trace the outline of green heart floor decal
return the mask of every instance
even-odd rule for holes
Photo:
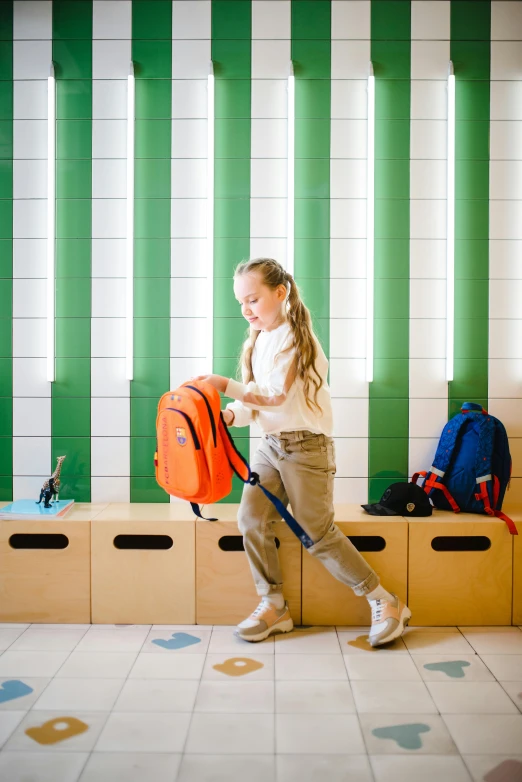
[[[470,666],[470,661],[455,660],[453,661],[448,661],[424,664],[425,669],[433,671],[439,671],[444,673],[451,678],[465,678],[465,673],[463,668]]]
[[[394,740],[402,748],[412,750],[416,750],[422,748],[422,740],[420,734],[428,732],[431,730],[430,726],[422,723],[413,723],[409,724],[396,725],[373,729],[372,732],[377,738]]]

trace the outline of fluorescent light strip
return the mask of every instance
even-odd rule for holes
[[[287,130],[287,256],[286,269],[292,276],[294,273],[294,244],[295,222],[295,120],[295,78],[293,64],[291,61],[288,81]]]
[[[446,379],[449,383],[454,378],[454,322],[455,318],[454,285],[455,219],[455,78],[453,64],[450,60],[448,75],[448,105],[447,134],[447,192],[446,253]]]
[[[127,92],[127,124],[126,173],[126,380],[133,380],[133,325],[134,269],[134,167],[135,145],[135,85],[134,66],[131,60],[128,77]]]
[[[55,239],[56,229],[55,224],[56,202],[56,94],[54,64],[51,63],[48,79],[47,112],[47,306],[46,329],[47,355],[47,380],[51,382],[55,381]]]
[[[367,90],[367,199],[366,222],[366,381],[373,382],[374,346],[374,239],[375,181],[375,78],[372,64],[370,61]]]
[[[207,107],[207,218],[206,222],[207,238],[206,252],[207,256],[207,340],[206,357],[207,371],[212,374],[213,368],[213,288],[214,266],[214,164],[215,124],[215,82],[213,62],[210,60],[208,78]]]

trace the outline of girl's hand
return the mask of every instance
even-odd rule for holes
[[[229,409],[224,409],[226,410],[222,411],[224,421],[227,426],[231,426],[232,425],[235,418],[235,415],[233,411]]]
[[[204,381],[212,385],[216,390],[220,392],[225,393],[229,380],[227,377],[214,374],[209,375],[204,375],[193,377],[192,380]]]

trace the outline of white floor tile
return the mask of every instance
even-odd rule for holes
[[[465,715],[444,715],[444,720],[461,754],[496,753],[519,753],[522,745],[522,715],[497,715],[467,714]]]
[[[248,680],[252,681],[267,680],[274,680],[274,655],[257,655],[253,653],[249,654],[242,651],[241,655],[208,654],[205,663],[202,680]]]
[[[132,652],[87,652],[73,651],[63,666],[57,674],[57,678],[86,678],[93,679],[100,678],[104,679],[118,678],[125,679],[129,673],[137,657],[136,653]]]
[[[359,655],[344,655],[344,659],[350,680],[391,681],[419,681],[421,677],[414,663],[411,658],[404,655],[388,655],[380,657]]]
[[[343,661],[342,655],[334,654],[294,654],[276,655],[276,679],[285,681],[300,680],[314,680],[318,681],[333,680],[345,680],[347,676]]]
[[[243,650],[248,653],[252,653],[252,644],[240,638],[234,634],[234,628],[214,628],[212,634],[208,648],[208,652],[212,654],[228,654],[240,656]],[[255,650],[256,654],[274,654],[275,649],[274,636],[273,635],[261,642],[255,643]]]
[[[13,710],[13,711],[0,712],[0,749],[15,730],[26,714],[24,711],[17,711]]]
[[[359,754],[365,751],[364,743],[357,716],[353,715],[325,714],[276,714],[276,753],[307,754]]]
[[[460,634],[454,633],[435,633],[419,631],[411,632],[404,636],[404,640],[409,652],[413,655],[418,653],[425,654],[432,652],[438,654],[473,654],[474,650]]]
[[[201,677],[205,660],[205,654],[197,654],[174,656],[166,656],[147,654],[138,654],[135,663],[129,675],[129,679],[192,679],[199,680]]]
[[[274,752],[274,715],[264,714],[259,715],[245,714],[212,714],[194,713],[192,720],[186,746],[186,753],[219,754],[270,754]]]
[[[5,751],[17,750],[27,752],[39,751],[48,752],[88,752],[92,750],[107,718],[107,713],[101,712],[83,712],[78,716],[64,715],[62,711],[32,711],[27,714],[4,747]],[[52,736],[56,736],[57,741],[49,742],[49,733],[45,736],[42,732],[33,736],[25,732],[30,729],[37,730],[52,723],[49,727]],[[72,720],[76,721],[74,727],[83,727],[82,732],[77,732],[73,735],[68,735],[68,729],[71,725]],[[40,735],[46,742],[44,743],[37,739]]]
[[[248,782],[275,782],[274,757],[264,755],[243,755],[239,756],[223,755],[198,755],[184,754],[176,782],[245,782],[248,778]]]
[[[486,628],[462,628],[462,632],[469,643],[478,654],[515,654],[522,655],[522,632],[517,628],[503,629],[496,632],[488,632]]]
[[[414,714],[383,714],[379,715],[367,714],[359,715],[360,721],[369,755],[386,754],[424,754],[431,755],[436,754],[446,755],[457,754],[457,750],[445,724],[440,716],[429,714],[412,713]]]
[[[518,710],[507,694],[497,682],[473,682],[456,681],[452,682],[428,682],[427,686],[440,712],[444,714],[517,714]]]
[[[88,753],[84,752],[30,752],[9,751],[0,753],[0,779],[4,779],[10,782],[77,782],[88,757]]]
[[[9,648],[19,637],[24,631],[25,627],[23,627],[20,629],[14,627],[8,628],[1,624],[0,629],[0,651],[3,651]]]
[[[42,629],[31,627],[24,632],[10,647],[10,651],[72,651],[78,644],[86,631],[82,629],[65,629],[62,625],[61,629],[48,628]]]
[[[274,683],[270,681],[240,681],[202,681],[199,686],[195,708],[196,712],[246,713],[274,713]]]
[[[497,680],[501,681],[522,681],[522,655],[512,655],[506,654],[488,655],[482,654],[481,658],[486,665]],[[0,658],[0,673],[1,669],[2,658]]]
[[[499,683],[515,704],[520,711],[522,711],[522,681],[516,682],[512,682],[500,681]]]
[[[276,713],[305,714],[355,714],[355,705],[349,681],[276,681],[275,693],[276,699]]]
[[[181,754],[154,754],[126,752],[122,753],[93,753],[89,758],[79,782],[150,782],[151,778],[166,782],[175,779],[181,759]]]
[[[95,748],[95,752],[145,752],[178,753],[182,751],[186,738],[191,715],[187,713],[149,713],[145,714],[133,713],[112,713],[109,718]]]
[[[372,774],[367,756],[363,755],[328,755],[324,754],[304,755],[285,754],[276,756],[277,777],[278,782],[317,782],[321,780],[328,780],[328,782],[373,782]]]
[[[89,711],[109,711],[113,708],[123,683],[122,679],[104,679],[94,680],[86,678],[55,678],[48,686],[33,707],[34,710],[53,710],[66,712]]]
[[[423,682],[397,681],[352,681],[351,684],[358,713],[388,713],[392,712],[399,713],[439,713]]]
[[[42,652],[28,651],[20,651],[16,652],[6,651],[0,657],[0,677],[7,677],[11,678],[28,676],[41,677],[51,677],[55,675],[69,655],[69,652],[59,651]]]
[[[412,658],[424,681],[493,681],[494,677],[478,655],[447,655],[436,654],[428,655],[414,654]]]
[[[517,755],[513,754],[505,755],[500,754],[482,755],[477,754],[475,755],[464,755],[463,759],[467,766],[474,782],[504,782],[515,782],[520,778],[522,771],[522,754]]]
[[[157,680],[134,679],[126,681],[114,707],[114,712],[193,712],[198,686],[198,682],[194,680],[182,681],[171,679]]]
[[[112,626],[103,627],[99,626],[93,626],[84,636],[78,645],[75,651],[82,652],[139,652],[143,645],[150,629],[150,626],[127,626],[119,628]]]
[[[33,705],[47,686],[51,679],[47,677],[43,677],[37,678],[24,676],[23,679],[15,678],[0,678],[0,711],[20,711],[24,710],[28,711]]]
[[[470,778],[462,759],[456,756],[414,756],[408,757],[400,755],[372,755],[370,760],[376,782],[421,782],[466,782],[470,782]]]
[[[298,630],[289,634],[279,635],[275,637],[275,654],[291,654],[305,653],[308,654],[335,654],[340,652],[340,648],[338,638],[334,628],[323,628],[320,627],[307,630]]]

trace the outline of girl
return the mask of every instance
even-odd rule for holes
[[[333,575],[369,601],[372,609],[372,622],[369,638],[371,646],[381,645],[400,637],[411,614],[409,608],[379,584],[379,578],[349,540],[334,524],[333,487],[335,468],[331,399],[327,381],[328,362],[313,330],[309,311],[302,301],[293,277],[274,259],[260,258],[239,264],[234,275],[234,292],[251,330],[242,350],[241,363],[243,383],[217,375],[199,376],[235,401],[229,404],[223,414],[227,425],[243,427],[256,419],[263,432],[263,439],[253,461],[252,470],[258,473],[262,484],[286,505],[290,502],[294,517],[314,543],[307,551],[317,557]],[[243,639],[254,642],[263,640],[272,634],[292,631],[293,623],[283,596],[283,586],[273,528],[275,517],[273,506],[258,487],[245,484],[238,515],[238,522],[258,594],[263,599],[252,614],[238,625],[236,633]]]

